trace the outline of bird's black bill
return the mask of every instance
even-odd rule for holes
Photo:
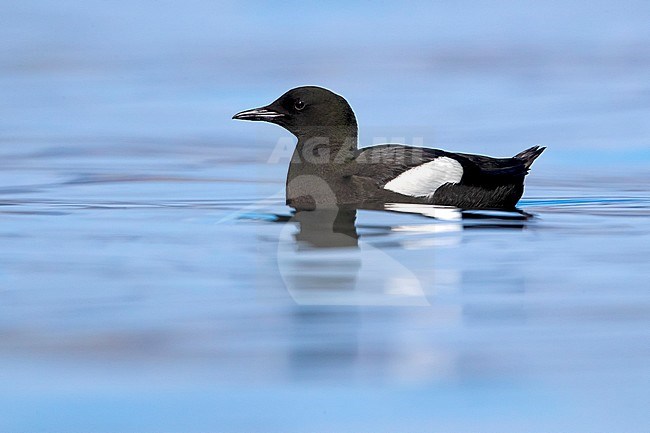
[[[243,111],[236,114],[231,118],[238,120],[261,121],[272,121],[279,118],[284,117],[284,114],[278,112],[268,108],[269,107],[260,107],[262,108],[257,108]]]

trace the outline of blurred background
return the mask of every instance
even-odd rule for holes
[[[122,1],[22,1],[0,4],[0,431],[132,432],[325,432],[329,431],[646,432],[649,426],[650,305],[647,263],[650,256],[650,3],[644,1],[332,2]],[[291,137],[278,126],[231,121],[233,113],[270,102],[290,88],[308,84],[324,86],[344,96],[358,115],[362,145],[391,141],[507,157],[536,144],[548,147],[529,175],[522,209],[539,217],[513,229],[488,225],[479,230],[413,215],[365,211],[357,214],[358,248],[296,251],[295,224],[274,224],[275,214],[290,215],[282,200],[288,159],[268,163],[275,147]]]

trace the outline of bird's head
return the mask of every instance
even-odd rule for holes
[[[278,124],[299,138],[308,138],[320,134],[329,134],[337,131],[348,134],[353,132],[356,136],[356,119],[351,108],[345,99],[329,90],[314,86],[303,86],[288,91],[270,104],[265,106],[240,112],[234,115],[233,119],[241,120],[262,121]]]

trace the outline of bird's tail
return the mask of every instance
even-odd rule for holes
[[[514,156],[514,158],[521,160],[526,168],[526,169],[530,168],[530,167],[537,157],[539,157],[546,147],[534,146],[521,152]]]

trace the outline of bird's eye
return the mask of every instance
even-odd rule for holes
[[[301,110],[305,107],[305,103],[301,100],[297,100],[294,104],[295,109],[299,111]]]

